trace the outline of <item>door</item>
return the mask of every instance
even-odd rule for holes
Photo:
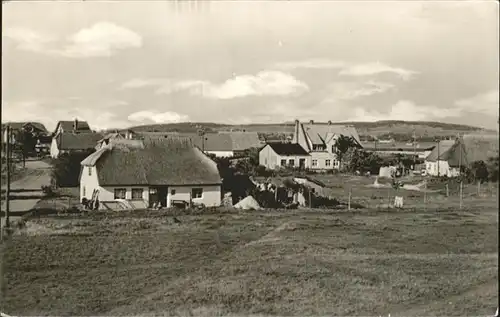
[[[299,167],[300,169],[304,169],[305,167],[305,159],[299,159]]]

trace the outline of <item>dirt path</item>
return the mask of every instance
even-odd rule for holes
[[[22,214],[28,211],[35,206],[35,204],[44,196],[41,190],[41,186],[50,184],[50,165],[42,161],[26,161],[26,173],[23,178],[11,183],[11,194],[12,198],[10,202],[11,222],[18,220]],[[3,217],[3,213],[6,207],[6,203],[4,199],[2,199],[1,208],[2,212],[2,228],[5,224],[5,217]],[[24,197],[30,197],[29,199],[25,199]],[[17,200],[16,197],[20,197]]]

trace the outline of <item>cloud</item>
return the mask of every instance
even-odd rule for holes
[[[401,68],[393,67],[384,64],[379,62],[374,63],[370,63],[355,65],[346,68],[339,72],[339,75],[354,76],[367,76],[380,74],[385,73],[392,73],[397,75],[406,81],[410,80],[417,72]]]
[[[439,119],[453,117],[459,117],[461,114],[452,108],[440,108],[432,106],[416,105],[411,101],[405,100],[401,100],[393,105],[388,113],[383,113],[376,111],[364,110],[366,109],[358,107],[354,109],[354,115],[345,121],[369,121],[392,120],[422,121],[427,120]]]
[[[193,95],[199,95],[211,99],[231,99],[252,96],[297,96],[310,90],[308,85],[289,74],[278,71],[262,71],[254,75],[245,75],[235,76],[219,84],[201,80],[184,80],[156,79],[145,79],[137,78],[124,83],[120,89],[140,88],[154,86],[159,86],[155,93],[162,94],[168,94],[179,91],[187,91]]]
[[[3,32],[2,36],[9,39],[13,40],[17,45],[17,49],[21,50],[38,52],[43,50],[46,46],[54,42],[55,38],[48,36],[50,35],[40,33],[29,29],[23,28],[8,28]]]
[[[406,81],[410,80],[418,72],[397,67],[393,67],[379,62],[355,64],[342,61],[323,59],[312,59],[308,60],[285,62],[281,62],[274,64],[274,67],[278,69],[292,70],[301,69],[339,69],[339,75],[346,76],[367,76],[376,75],[384,73],[390,73],[398,75],[401,78]]]
[[[455,102],[455,105],[460,111],[474,113],[481,113],[490,116],[499,117],[499,90],[492,90],[485,93],[479,94],[470,98],[459,100]]]
[[[70,57],[77,57],[111,56],[115,51],[130,48],[137,48],[142,46],[142,38],[136,33],[126,28],[107,22],[99,22],[88,28],[83,29],[69,37],[68,42],[70,43],[60,54]]]
[[[17,49],[36,52],[54,56],[62,56],[71,58],[104,57],[110,56],[120,50],[131,48],[137,48],[142,46],[142,39],[140,35],[126,28],[107,22],[98,22],[90,27],[82,29],[66,38],[61,40],[32,30],[21,28],[10,28],[4,31],[3,36],[17,42]],[[63,48],[57,48],[58,46]]]
[[[365,97],[386,92],[387,91],[395,88],[395,85],[390,83],[374,81],[369,81],[364,83],[352,82],[336,82],[332,84],[329,88],[331,91],[331,96],[326,99],[326,102],[330,101],[343,100],[353,100],[361,97]]]
[[[342,61],[337,61],[325,59],[312,59],[308,60],[298,61],[284,62],[280,62],[274,65],[278,69],[292,70],[297,69],[340,69],[345,68],[348,64]]]
[[[153,122],[158,124],[163,123],[170,123],[185,122],[189,121],[189,117],[187,115],[181,114],[174,112],[166,112],[144,111],[140,111],[131,114],[128,116],[128,120],[131,121],[143,123]]]

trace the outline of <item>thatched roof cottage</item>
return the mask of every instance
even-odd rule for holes
[[[81,162],[82,170],[80,177],[80,197],[90,199],[96,189],[99,202],[106,202],[123,199],[130,200],[143,200],[150,206],[158,202],[164,207],[170,207],[174,201],[192,202],[209,206],[219,206],[221,202],[221,179],[216,164],[196,147],[189,142],[174,139],[156,140],[143,140],[141,147],[128,144],[113,143],[98,150]]]

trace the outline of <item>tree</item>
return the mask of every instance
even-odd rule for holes
[[[471,165],[471,172],[475,181],[480,182],[486,182],[488,179],[488,170],[487,166],[485,162],[481,160],[482,161],[474,161]]]
[[[348,136],[340,135],[337,139],[335,143],[334,149],[334,153],[335,153],[339,162],[339,169],[342,169],[342,161],[344,156],[347,152],[349,149],[358,147],[357,143],[353,137],[352,136]]]
[[[499,157],[497,156],[495,157],[490,157],[486,163],[488,172],[489,178],[490,181],[497,182],[499,178]]]
[[[358,171],[362,173],[370,172],[372,174],[378,174],[379,170],[382,165],[383,161],[381,157],[374,153],[368,152],[361,149],[350,149],[346,155],[349,161],[348,168],[349,172],[354,172]]]
[[[87,150],[89,151],[76,152],[72,152],[68,154],[62,154],[59,158],[55,159],[53,163],[52,176],[53,182],[56,186],[61,187],[74,187],[79,186],[79,178],[81,170],[81,161],[83,160],[95,150]]]

